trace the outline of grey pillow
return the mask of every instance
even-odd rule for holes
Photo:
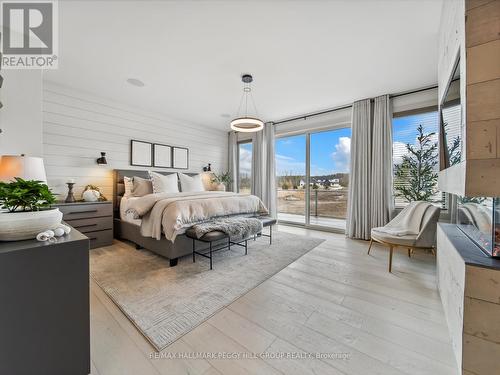
[[[151,180],[142,178],[135,176],[134,176],[133,180],[133,184],[132,195],[136,197],[140,197],[148,194],[152,194],[153,193],[153,189]]]

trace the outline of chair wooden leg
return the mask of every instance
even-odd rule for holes
[[[388,245],[390,246],[389,263],[389,271],[391,274],[392,270],[392,266],[393,252],[393,247],[394,249],[393,245]]]
[[[436,251],[433,247],[431,250],[431,254],[435,256],[436,256]]]
[[[370,239],[370,242],[367,254],[369,255],[370,253],[371,248],[373,243],[373,239]]]
[[[411,258],[412,249],[410,248],[408,248],[408,257]]]

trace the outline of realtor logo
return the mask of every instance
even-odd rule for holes
[[[57,18],[57,3],[53,1],[34,1],[28,2],[14,1],[5,1],[1,3],[2,16],[2,51],[1,66],[5,69],[53,69],[57,68],[57,30],[56,26]]]

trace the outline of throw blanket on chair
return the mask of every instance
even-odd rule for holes
[[[423,217],[430,204],[428,202],[416,201],[406,206],[396,217],[385,226],[377,229],[380,232],[387,233],[387,234],[400,237],[410,235],[418,235],[420,231]]]
[[[225,233],[234,239],[245,239],[262,232],[263,226],[261,220],[254,218],[223,218],[217,219],[208,222],[197,224],[192,227],[195,231],[197,238],[200,238],[207,233],[214,231],[220,231]]]

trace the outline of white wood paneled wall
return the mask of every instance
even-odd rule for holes
[[[107,198],[112,196],[112,169],[149,169],[130,165],[130,140],[135,139],[189,148],[189,172],[201,172],[203,166],[210,162],[215,171],[227,170],[227,132],[173,119],[154,113],[149,113],[143,110],[49,83],[44,81],[43,98],[43,153],[49,186],[64,199],[67,189],[65,182],[70,178],[75,179],[75,192],[78,199],[85,184],[93,184],[99,186]],[[101,151],[106,152],[108,166],[97,166],[96,161]],[[156,170],[175,171],[174,169],[152,168]]]

